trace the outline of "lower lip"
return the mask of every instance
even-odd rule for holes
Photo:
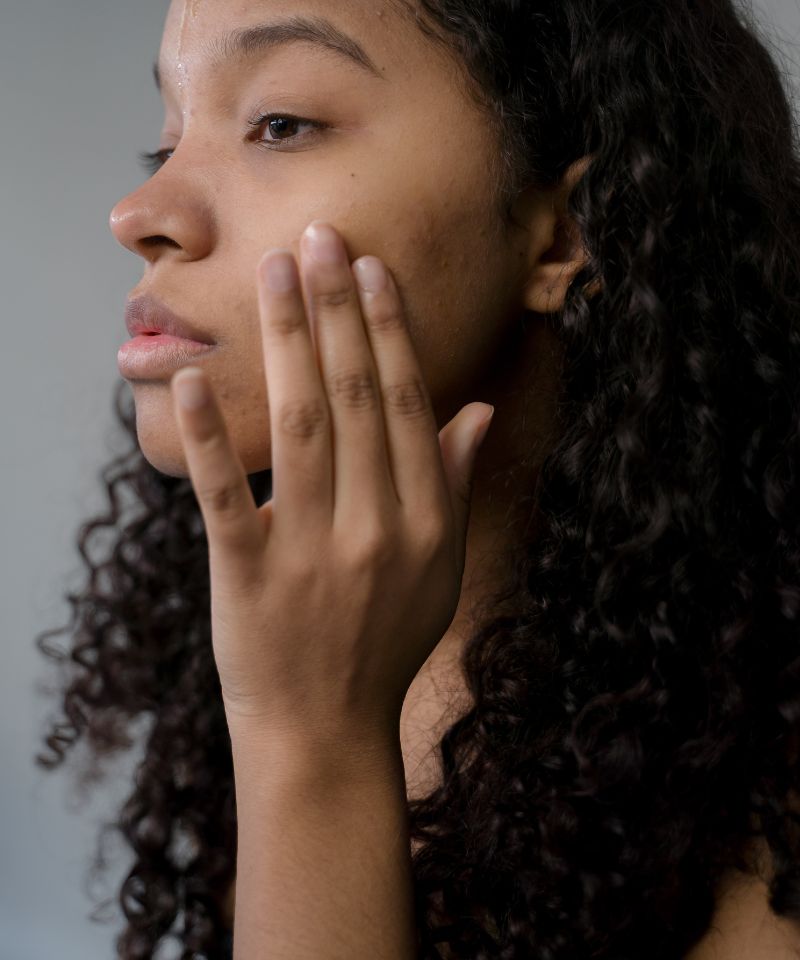
[[[124,378],[129,379],[162,377],[169,376],[178,368],[213,350],[216,345],[160,334],[158,335],[140,335],[124,343],[119,350],[117,358],[119,370]]]

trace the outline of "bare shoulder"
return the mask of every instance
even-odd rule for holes
[[[768,887],[762,870],[758,876],[732,871],[722,882],[715,912],[709,929],[700,941],[685,955],[684,960],[800,960],[800,925],[774,914],[768,904]],[[765,846],[762,841],[759,845],[762,864],[767,855]]]

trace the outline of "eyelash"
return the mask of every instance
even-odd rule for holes
[[[285,113],[269,113],[248,121],[248,125],[258,130],[266,123],[270,123],[276,120],[286,120],[293,123],[308,124],[313,128],[313,132],[306,136],[313,136],[329,126],[322,122]],[[164,149],[153,152],[142,151],[138,156],[140,164],[151,177],[170,159],[165,155],[173,153],[172,149]],[[263,141],[256,141],[269,150],[281,150],[286,148],[276,145],[285,142],[291,142],[302,137],[294,137],[286,141],[279,141],[270,143]]]

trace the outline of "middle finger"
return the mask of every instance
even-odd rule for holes
[[[315,220],[303,234],[301,248],[313,333],[332,418],[334,471],[334,513],[353,515],[352,506],[357,503],[361,514],[367,504],[379,511],[398,503],[389,466],[379,377],[364,323],[360,300],[343,239],[330,224]]]

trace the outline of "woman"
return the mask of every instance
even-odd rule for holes
[[[61,721],[48,737],[51,767],[84,735],[97,756],[130,744],[129,727],[138,716],[151,721],[133,790],[116,823],[136,855],[120,896],[127,923],[117,942],[120,958],[148,958],[171,932],[188,958],[225,956],[235,919],[236,957],[647,958],[777,956],[800,939],[797,734],[800,723],[799,419],[800,168],[786,87],[755,26],[731,0],[398,0],[342,4],[172,0],[156,74],[167,112],[150,179],[111,211],[115,238],[144,259],[144,277],[128,300],[132,335],[118,360],[136,409],[117,408],[135,443],[104,475],[111,508],[79,534],[91,580],[73,603],[69,653],[40,640],[42,650],[70,667]],[[94,556],[90,540],[113,530],[112,550]],[[488,404],[497,412],[478,454]],[[153,351],[139,338],[161,332]]]

